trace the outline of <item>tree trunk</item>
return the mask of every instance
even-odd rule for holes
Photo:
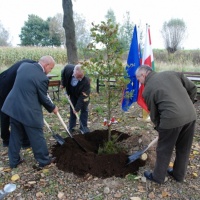
[[[63,23],[63,27],[65,30],[66,45],[67,53],[68,63],[71,64],[77,64],[78,62],[77,50],[76,43],[75,30],[75,26],[73,18],[73,11],[72,6],[73,8],[72,1],[70,0],[62,0],[63,11],[64,13]]]

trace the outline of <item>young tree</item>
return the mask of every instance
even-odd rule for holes
[[[73,11],[72,6],[73,8],[72,1],[70,0],[62,0],[62,5],[64,13],[63,26],[63,27],[65,30],[66,43],[67,53],[68,63],[75,64],[78,62],[77,48],[76,44],[75,27],[75,26],[73,18]]]
[[[180,47],[182,43],[185,38],[186,34],[186,30],[187,28],[184,21],[181,19],[172,19],[167,22],[164,22],[162,27],[162,31],[161,31],[164,42],[165,47],[168,52],[169,53],[173,53],[177,51]]]
[[[3,26],[1,22],[0,23],[0,46],[10,46],[11,45],[9,41],[9,33]]]
[[[92,50],[94,57],[90,58],[90,62],[85,62],[84,65],[88,66],[84,69],[90,74],[97,78],[101,78],[101,76],[104,81],[105,87],[106,100],[107,108],[107,114],[109,137],[109,141],[111,138],[111,126],[110,121],[114,113],[112,113],[114,108],[118,107],[119,99],[119,94],[117,91],[121,92],[124,85],[124,79],[122,75],[124,72],[124,67],[122,63],[122,57],[121,59],[122,53],[119,41],[117,37],[118,29],[118,25],[114,25],[110,19],[106,22],[101,21],[101,24],[95,25],[91,28],[91,36],[93,39],[92,43],[90,43],[88,47],[91,52]],[[115,81],[113,86],[113,80]]]

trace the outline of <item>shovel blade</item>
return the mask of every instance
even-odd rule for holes
[[[53,134],[54,139],[61,145],[63,145],[65,142],[65,140],[58,134]]]
[[[143,149],[142,151],[138,151],[130,156],[128,158],[127,164],[125,165],[127,165],[133,162],[141,157],[141,155],[144,153]]]

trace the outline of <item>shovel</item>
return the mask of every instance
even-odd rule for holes
[[[145,149],[138,151],[137,152],[133,154],[128,157],[128,161],[126,165],[130,164],[131,163],[140,158],[141,155],[146,151],[153,145],[158,141],[158,137],[156,137]]]
[[[78,121],[79,121],[81,128],[82,126],[83,131],[81,131],[82,134],[86,133],[84,126],[83,126],[81,121],[78,115],[75,111],[75,109],[68,95],[67,94],[66,92],[65,95],[68,100],[68,102],[69,102],[72,109],[75,114]]]
[[[62,124],[65,129],[67,133],[72,139],[73,140],[77,143],[77,144],[83,151],[87,152],[87,150],[83,147],[82,147],[78,141],[71,135],[65,123],[59,113],[58,111],[57,114],[57,115]]]
[[[65,141],[59,134],[55,134],[53,130],[51,129],[49,125],[44,118],[44,122],[48,129],[52,134],[52,135],[57,142],[61,145],[62,145],[66,142]]]

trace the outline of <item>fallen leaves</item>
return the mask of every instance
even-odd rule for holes
[[[16,181],[16,180],[20,179],[20,176],[17,174],[16,174],[12,176],[11,179],[12,181]]]

